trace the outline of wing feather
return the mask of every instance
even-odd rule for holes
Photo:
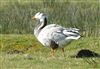
[[[66,28],[65,28],[61,26],[54,24],[50,24],[52,25],[49,25],[42,29],[38,37],[38,39],[40,42],[45,44],[46,43],[49,43],[49,40],[53,40],[54,41],[58,44],[65,44],[65,43],[70,41],[72,39],[79,39],[80,37],[78,30],[79,29],[73,28],[68,28],[70,29]],[[45,45],[49,45],[47,44]]]

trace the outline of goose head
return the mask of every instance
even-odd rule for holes
[[[46,14],[39,12],[35,14],[32,18],[33,20],[37,20],[39,22],[36,22],[34,30],[35,37],[36,36],[37,38],[40,32],[47,24],[47,18]]]
[[[46,18],[47,18],[46,14],[39,12],[35,14],[36,15],[31,18],[34,20],[39,20],[40,22],[44,20]]]

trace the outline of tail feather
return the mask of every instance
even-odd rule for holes
[[[76,40],[80,38],[79,29],[75,28],[70,28],[63,31],[63,33],[67,36],[69,36],[65,38],[67,39],[75,39]]]
[[[77,40],[82,36],[73,37],[75,36],[68,36],[70,37],[66,37],[66,40],[72,39]]]

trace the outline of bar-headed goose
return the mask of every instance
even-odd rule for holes
[[[37,22],[34,30],[34,34],[35,36],[38,40],[40,42],[45,46],[51,48],[51,56],[54,56],[54,53],[57,48],[61,48],[64,56],[64,46],[65,48],[66,44],[70,44],[68,43],[72,41],[70,40],[76,40],[80,38],[79,31],[79,29],[75,28],[66,28],[56,24],[51,24],[47,25],[47,18],[46,14],[39,12],[38,13],[37,12],[33,18],[32,16],[32,19],[36,19],[38,22],[38,24]]]

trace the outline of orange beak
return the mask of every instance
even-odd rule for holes
[[[33,16],[32,19],[33,20],[37,19]]]

